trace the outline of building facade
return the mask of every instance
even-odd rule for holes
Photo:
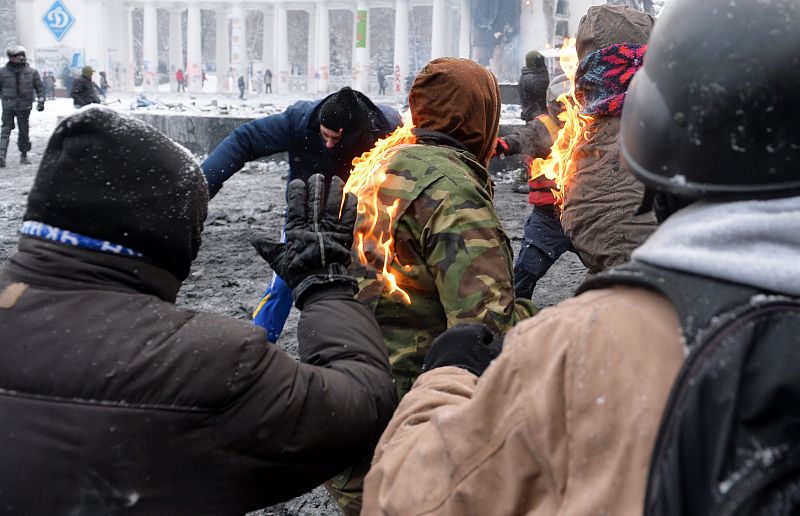
[[[500,53],[517,76],[525,51],[556,46],[566,36],[573,35],[586,8],[606,0],[506,0],[519,3],[519,19],[504,23],[510,37],[498,39],[493,55],[479,59],[474,47],[478,28],[472,19],[477,3],[503,0],[91,0],[16,0],[17,33],[38,68],[65,79],[86,64],[106,73],[114,87],[125,90],[157,91],[166,79],[175,90],[174,72],[181,68],[186,78],[188,92],[208,90],[203,77],[214,74],[216,91],[230,91],[239,76],[251,78],[268,70],[272,73],[272,91],[278,94],[300,89],[311,94],[323,94],[347,83],[364,92],[376,89],[376,65],[370,59],[370,25],[377,22],[373,13],[391,13],[392,49],[386,49],[393,63],[378,70],[386,76],[388,93],[404,93],[407,75],[417,72],[408,61],[415,42],[409,40],[414,26],[427,25],[426,59],[447,55],[474,58],[501,74]],[[352,18],[352,43],[349,49],[351,72],[335,76],[331,72],[331,10],[346,10]],[[248,59],[248,42],[252,48],[253,38],[247,32],[253,13],[258,13],[260,61]],[[290,11],[306,12],[307,30],[300,35],[287,23]],[[305,46],[306,63],[298,65],[289,61],[289,49],[298,45]],[[202,20],[214,19],[214,27],[203,26]],[[214,32],[213,41],[203,35],[208,31]],[[202,16],[209,10],[214,16]],[[214,50],[205,47],[213,42]]]

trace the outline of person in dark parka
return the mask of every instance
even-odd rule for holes
[[[233,131],[203,162],[202,169],[208,182],[210,198],[215,196],[227,179],[242,168],[247,162],[282,152],[288,152],[289,164],[289,182],[297,178],[306,180],[314,174],[323,174],[327,180],[334,176],[347,180],[354,158],[371,149],[376,141],[392,132],[402,122],[397,111],[387,105],[375,105],[365,94],[345,87],[318,101],[299,101],[289,107],[282,113],[268,116],[242,125]],[[279,276],[273,276],[253,314],[254,323],[264,328],[270,341],[276,343],[291,309],[291,298],[285,284]]]
[[[18,249],[0,273],[0,498],[0,512],[11,514],[242,514],[288,499],[313,488],[371,450],[395,405],[395,393],[381,334],[372,314],[353,299],[354,280],[341,274],[355,216],[355,202],[349,195],[340,220],[337,194],[325,206],[324,235],[310,229],[318,219],[306,214],[324,206],[317,187],[309,187],[309,208],[303,182],[290,185],[291,209],[301,221],[277,255],[287,256],[301,244],[299,258],[284,269],[302,313],[298,329],[300,363],[266,340],[262,330],[246,322],[175,306],[176,295],[199,249],[208,200],[206,183],[194,158],[152,127],[100,106],[79,111],[59,124],[49,142],[29,197]],[[319,260],[323,246],[330,266],[325,270]],[[330,189],[341,196],[341,180]]]
[[[97,104],[102,103],[98,95],[99,87],[92,80],[94,69],[90,66],[84,66],[81,72],[81,76],[74,80],[70,92],[70,94],[73,99],[74,107],[79,108],[91,104]]]
[[[539,114],[546,112],[546,99],[545,94],[549,84],[550,80],[544,57],[538,51],[532,50],[527,53],[525,59],[525,67],[521,68],[521,73],[518,84],[521,107],[521,113],[520,117],[526,122],[530,122]]]
[[[18,138],[18,146],[20,153],[20,164],[30,164],[26,154],[31,148],[31,143],[29,137],[29,119],[35,92],[37,101],[37,111],[43,111],[45,103],[44,86],[38,71],[30,67],[27,62],[25,49],[20,46],[11,46],[7,50],[8,63],[0,69],[0,96],[2,100],[2,128],[0,132],[0,168],[5,167],[7,150],[9,145],[11,131],[15,128],[15,118],[19,127]]]

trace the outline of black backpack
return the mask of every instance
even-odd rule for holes
[[[644,511],[648,515],[677,515],[800,514],[800,299],[774,294],[745,286],[633,262],[590,278],[581,287],[578,292],[617,285],[632,285],[657,291],[671,301],[681,322],[687,357],[674,384],[661,421],[650,465]]]

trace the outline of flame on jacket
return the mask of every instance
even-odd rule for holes
[[[556,100],[565,107],[564,111],[558,115],[563,124],[547,158],[537,158],[531,161],[529,172],[532,180],[541,176],[555,181],[557,186],[553,191],[559,205],[563,206],[564,192],[574,168],[572,161],[573,151],[578,145],[588,140],[589,136],[586,127],[594,119],[590,116],[580,114],[582,107],[575,96],[575,76],[578,66],[578,62],[574,38],[566,38],[560,50],[560,55],[559,59],[561,67],[570,82],[570,88],[568,92],[559,96]]]
[[[359,262],[374,268],[389,294],[396,293],[405,303],[410,304],[411,300],[408,294],[398,285],[397,278],[390,269],[395,256],[393,229],[401,199],[396,199],[388,206],[383,203],[379,196],[380,189],[387,178],[385,168],[393,153],[391,149],[402,144],[415,143],[416,138],[412,132],[414,126],[410,120],[406,120],[404,124],[396,129],[391,135],[377,141],[371,150],[353,159],[353,167],[345,187],[345,192],[351,192],[358,197],[358,220],[354,236],[354,249]],[[388,225],[384,223],[378,224],[380,220],[388,220]]]

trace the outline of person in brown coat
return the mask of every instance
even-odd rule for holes
[[[703,296],[680,310],[651,286],[596,286],[515,326],[505,337],[502,353],[493,361],[499,346],[487,328],[470,326],[448,330],[431,346],[423,373],[402,401],[377,446],[371,469],[364,482],[364,514],[415,515],[523,514],[530,515],[642,514],[651,459],[662,413],[692,330],[680,321],[699,321],[708,301]],[[622,122],[622,152],[632,172],[646,184],[661,226],[633,255],[633,264],[693,280],[754,288],[758,294],[747,304],[768,298],[800,298],[800,171],[800,134],[796,130],[800,69],[785,64],[797,58],[799,10],[793,0],[776,0],[768,6],[724,0],[671,0],[655,29],[646,64],[631,86]],[[797,406],[789,406],[778,422],[796,430]],[[785,513],[797,513],[796,498],[788,494],[780,505]],[[775,325],[752,328],[754,347],[760,335],[775,334]],[[751,425],[761,427],[774,419],[753,413]],[[784,492],[797,488],[794,470],[787,477]],[[592,280],[615,278],[627,270],[621,267]],[[787,361],[798,338],[786,335]],[[721,491],[712,488],[704,496],[719,500]],[[751,504],[747,513],[772,514]],[[779,392],[788,405],[794,399],[788,390]],[[774,50],[774,56],[763,54],[763,45]],[[709,327],[694,327],[698,334]]]
[[[582,114],[594,117],[585,130],[590,135],[573,150],[574,171],[565,187],[562,218],[563,228],[585,266],[595,273],[629,261],[631,253],[656,229],[656,221],[651,213],[636,215],[644,190],[644,185],[621,167],[619,156],[620,117],[627,87],[636,70],[641,66],[646,44],[654,22],[652,16],[624,6],[604,5],[590,8],[577,27],[576,49],[580,63],[575,78],[576,96],[583,106]]]
[[[320,175],[307,189],[299,179],[290,185],[287,243],[274,248],[271,258],[287,277],[302,313],[298,328],[300,363],[266,340],[263,330],[247,322],[175,306],[176,295],[199,249],[208,200],[207,185],[195,158],[150,126],[103,107],[89,107],[61,121],[49,142],[28,199],[18,250],[0,271],[0,414],[0,512],[11,514],[245,514],[310,490],[371,450],[395,407],[395,391],[381,334],[373,315],[354,299],[355,280],[341,273],[348,262],[356,202],[349,195],[340,219],[341,180],[331,186],[331,201],[322,201]],[[329,268],[318,259],[323,246]]]

